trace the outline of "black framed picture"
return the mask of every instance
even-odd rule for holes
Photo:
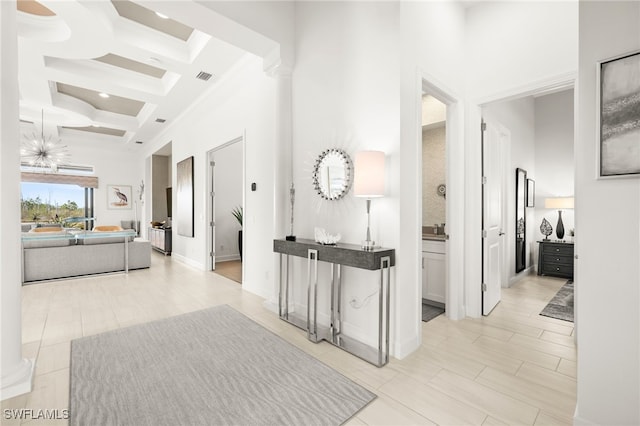
[[[599,89],[599,141],[598,145],[599,159],[599,166],[598,177],[619,177],[640,176],[640,52],[636,52],[603,61],[598,63]]]
[[[535,207],[535,181],[532,179],[527,179],[527,190],[526,207]]]
[[[177,191],[176,195],[177,209],[177,227],[178,235],[189,237],[194,237],[194,186],[193,165],[194,157],[192,156],[177,163]]]

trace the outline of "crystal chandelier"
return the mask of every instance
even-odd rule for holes
[[[51,172],[56,173],[58,170],[58,166],[68,160],[68,156],[67,146],[60,144],[61,140],[54,141],[50,135],[45,139],[44,130],[44,113],[42,110],[42,119],[41,134],[38,135],[34,132],[31,136],[23,135],[24,139],[21,143],[21,161],[22,165],[34,170],[42,172]]]

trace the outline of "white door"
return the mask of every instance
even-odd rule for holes
[[[503,185],[505,181],[504,170],[507,159],[505,154],[506,142],[496,126],[483,121],[482,145],[483,190],[482,194],[483,214],[483,267],[482,298],[482,315],[488,315],[495,307],[501,299],[501,290],[503,277],[504,229],[504,202]]]

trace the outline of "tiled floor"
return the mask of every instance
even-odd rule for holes
[[[458,425],[484,425],[517,424],[554,425],[571,424],[576,398],[576,354],[573,337],[573,324],[537,315],[565,281],[531,276],[503,292],[502,301],[489,317],[453,322],[442,316],[422,325],[423,346],[404,360],[392,359],[388,366],[379,369],[327,343],[314,344],[308,341],[302,331],[279,320],[275,314],[265,309],[261,298],[245,292],[234,282],[210,272],[197,271],[154,252],[151,269],[89,278],[32,285],[23,288],[23,356],[37,359],[34,389],[31,393],[2,402],[2,408],[63,409],[68,407],[70,339],[227,303],[377,394],[378,398],[347,424],[394,425],[443,424]],[[27,425],[67,423],[31,420],[21,423]],[[21,424],[3,417],[2,425]]]

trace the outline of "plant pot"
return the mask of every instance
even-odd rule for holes
[[[238,245],[239,249],[240,259],[242,261],[243,252],[242,239],[242,230],[239,230],[238,233]]]

